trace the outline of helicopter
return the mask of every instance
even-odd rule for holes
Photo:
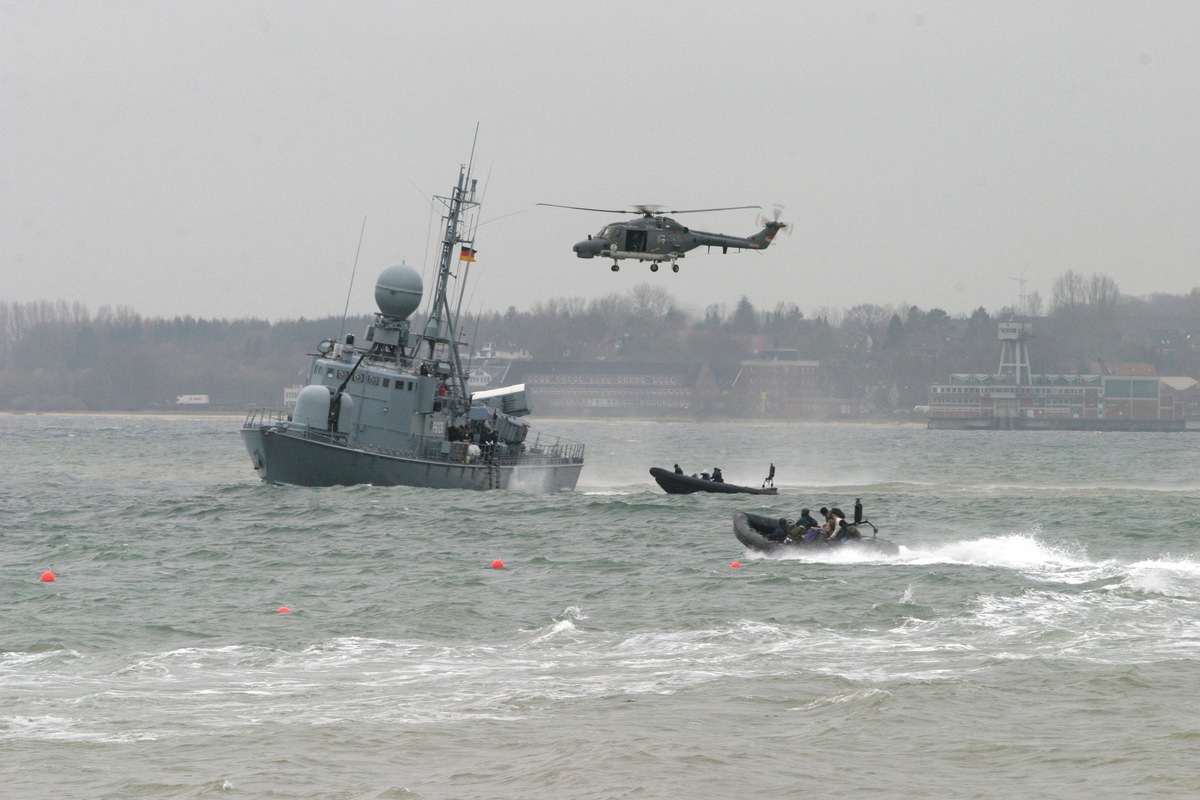
[[[742,206],[718,208],[660,211],[658,206],[638,205],[632,210],[612,210],[543,203],[537,203],[542,206],[615,214],[641,214],[634,219],[608,224],[597,234],[574,245],[573,250],[579,258],[613,258],[612,271],[619,271],[619,260],[634,259],[642,262],[649,261],[651,272],[657,272],[661,263],[670,262],[673,272],[679,272],[678,259],[683,258],[687,252],[699,246],[718,247],[725,253],[730,249],[766,250],[779,231],[788,228],[787,224],[779,221],[781,207],[776,207],[774,218],[767,220],[760,217],[761,231],[746,238],[694,230],[665,215],[762,208],[758,206]]]

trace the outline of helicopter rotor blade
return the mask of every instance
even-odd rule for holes
[[[750,209],[762,209],[760,205],[748,205],[728,207],[674,210],[662,210],[662,206],[654,204],[645,204],[637,205],[632,209],[606,209],[546,203],[538,203],[536,205],[541,206],[615,214],[640,214],[644,216],[654,216],[664,214],[675,214],[696,213]]]
[[[597,212],[603,213],[620,214],[643,213],[639,211],[626,209],[617,210],[594,208],[545,203],[538,203],[535,205],[550,207]]]
[[[745,205],[741,206],[729,207],[694,209],[676,210],[663,211],[664,214],[673,214],[696,213],[721,211],[751,209],[761,209],[760,205]]]

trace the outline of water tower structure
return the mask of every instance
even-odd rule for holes
[[[1026,386],[1032,383],[1027,341],[1032,338],[1032,325],[1028,323],[999,323],[999,339],[1003,342],[999,370],[999,376],[1009,376],[1015,385]]]

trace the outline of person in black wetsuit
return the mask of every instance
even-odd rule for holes
[[[788,528],[788,520],[785,518],[780,518],[774,528],[764,534],[769,541],[778,542],[783,542],[789,538],[791,529]]]
[[[814,527],[819,527],[820,523],[812,516],[808,508],[802,508],[800,516],[795,523],[798,525],[803,525],[806,529]]]
[[[860,497],[855,499],[853,523],[856,525],[860,524],[863,520],[863,508]]]
[[[674,473],[679,475],[683,475],[683,471],[677,463],[674,466]]]
[[[714,467],[712,474],[712,482],[724,482],[723,477],[721,471],[719,467]]]
[[[808,508],[803,508],[799,517],[787,533],[788,539],[793,540],[808,540],[808,533],[814,528],[819,528],[820,524],[816,519],[812,517]]]

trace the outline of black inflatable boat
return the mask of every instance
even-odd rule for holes
[[[882,555],[897,555],[900,547],[889,540],[859,535],[827,542],[775,541],[768,537],[784,523],[786,527],[787,520],[745,512],[737,512],[734,516],[734,532],[739,541],[748,548],[760,552],[777,554],[782,553],[819,552],[839,548],[853,548]],[[850,527],[851,532],[857,532],[855,526]]]
[[[777,490],[774,486],[762,488],[739,485],[676,473],[671,470],[656,467],[650,469],[650,474],[665,492],[671,494],[687,494],[699,492],[724,493],[737,493],[767,495],[777,495]]]

